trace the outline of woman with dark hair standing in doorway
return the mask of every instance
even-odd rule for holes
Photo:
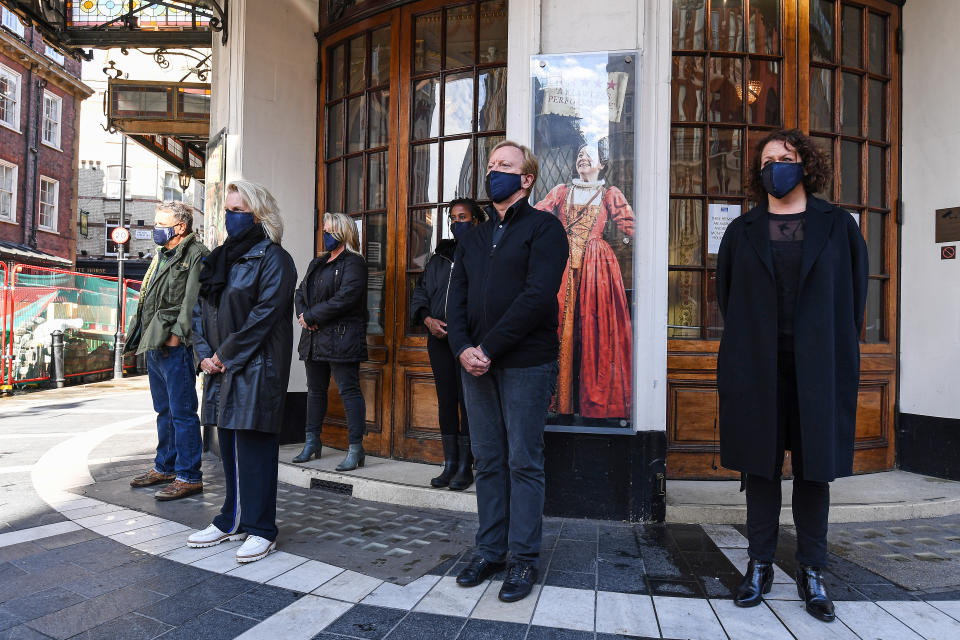
[[[796,129],[770,133],[756,147],[749,187],[759,205],[731,223],[723,237],[717,259],[717,298],[725,323],[718,359],[719,421],[722,466],[739,471],[746,491],[749,564],[733,602],[742,608],[758,605],[771,587],[781,505],[781,475],[785,450],[791,451],[793,477],[792,509],[797,533],[797,588],[809,614],[828,623],[835,618],[834,607],[825,589],[821,571],[827,564],[827,534],[830,481],[852,474],[859,373],[859,339],[863,325],[868,271],[866,246],[856,220],[848,212],[811,195],[823,191],[833,178],[829,162],[806,135]]]
[[[345,411],[348,429],[348,452],[344,460],[336,467],[336,471],[350,471],[364,465],[365,457],[362,442],[365,431],[365,404],[359,381],[359,364],[368,358],[366,339],[367,305],[367,266],[361,254],[356,224],[350,216],[340,213],[325,213],[323,219],[323,252],[310,263],[295,295],[295,312],[302,330],[298,353],[306,368],[308,390],[305,446],[291,462],[302,463],[321,455],[320,435],[327,408],[327,397],[331,372],[335,380]]]
[[[447,341],[446,320],[447,301],[457,240],[487,218],[479,204],[470,199],[462,198],[450,202],[448,218],[453,239],[441,240],[413,291],[411,305],[411,322],[414,326],[422,324],[428,329],[427,347],[435,382],[438,401],[438,415],[444,458],[444,465],[440,475],[431,480],[431,486],[459,491],[468,488],[473,482],[471,443],[461,381],[461,368]]]

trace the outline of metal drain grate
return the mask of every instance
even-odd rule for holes
[[[310,489],[320,489],[343,495],[352,496],[353,489],[353,485],[315,478],[311,478]]]

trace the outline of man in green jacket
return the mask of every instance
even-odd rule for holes
[[[196,375],[192,355],[191,314],[199,292],[199,275],[202,260],[209,252],[192,230],[193,215],[190,207],[178,201],[165,201],[156,210],[153,236],[158,248],[143,280],[139,308],[126,336],[126,351],[145,354],[154,409],[157,413],[158,443],[154,466],[148,471],[131,479],[130,486],[141,487],[170,483],[155,493],[156,500],[173,500],[203,491],[201,469],[201,428],[197,412],[198,404],[195,385]]]

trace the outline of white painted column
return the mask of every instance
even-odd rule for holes
[[[218,36],[214,37],[212,93],[211,135],[227,127],[227,181],[241,178],[263,183],[273,194],[279,203],[285,226],[283,245],[292,255],[301,274],[313,257],[316,219],[315,199],[316,187],[317,93],[318,48],[315,34],[318,29],[318,3],[298,0],[232,0],[230,4],[228,42],[222,47]],[[289,391],[305,391],[305,373],[294,352]]]

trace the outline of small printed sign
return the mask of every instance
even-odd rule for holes
[[[936,210],[935,221],[935,242],[938,243],[960,241],[960,207],[954,207]]]
[[[714,255],[718,253],[722,238],[726,229],[733,220],[740,216],[741,212],[741,206],[730,204],[718,204],[714,203],[708,205],[708,254]]]
[[[949,245],[941,247],[941,260],[956,259],[956,245]]]
[[[143,230],[139,229],[134,231],[134,238],[138,240],[148,240],[152,239],[152,232],[149,230]]]

